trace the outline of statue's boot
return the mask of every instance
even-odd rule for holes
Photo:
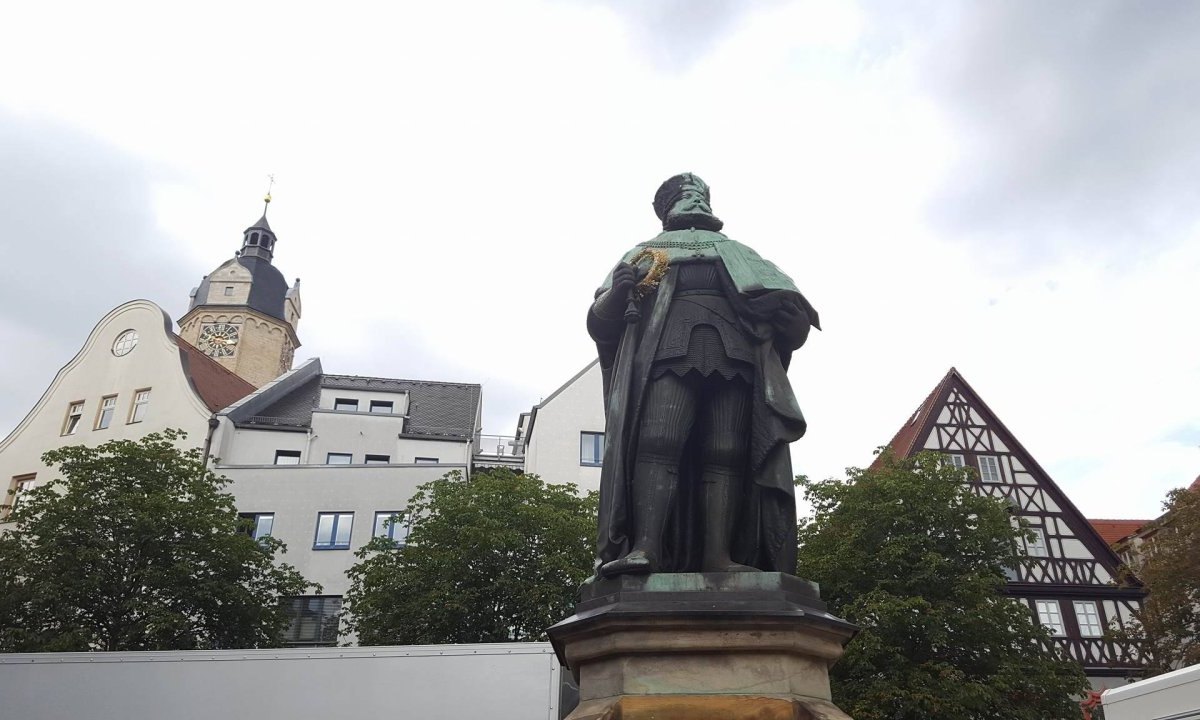
[[[600,569],[601,575],[610,576],[627,573],[651,573],[660,571],[659,562],[667,518],[670,512],[678,477],[677,466],[654,459],[649,460],[639,458],[635,470],[636,474],[632,487],[632,512],[634,523],[633,535],[634,541],[631,551],[625,556],[605,564]]]
[[[739,474],[724,468],[712,467],[706,469],[702,477],[705,495],[703,572],[753,572],[755,568],[734,562],[731,557],[733,528],[742,495],[742,478]]]

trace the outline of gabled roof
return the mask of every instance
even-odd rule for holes
[[[319,361],[313,359],[264,387],[254,397],[224,412],[238,427],[294,429],[311,427],[313,412],[319,407],[321,388],[407,393],[409,397],[405,435],[469,439],[474,436],[481,399],[481,385],[475,384],[323,374]]]
[[[900,458],[907,457],[920,450],[915,444],[928,433],[928,428],[933,410],[938,404],[937,400],[946,396],[949,385],[955,377],[960,377],[955,367],[951,367],[947,373],[926,397],[921,404],[909,419],[898,431],[888,445],[894,455]],[[882,461],[878,456],[871,466],[875,467]]]
[[[1088,519],[1088,521],[1105,542],[1112,546],[1134,534],[1143,527],[1154,521],[1147,519],[1140,520],[1134,519]]]
[[[1021,458],[1026,470],[1037,479],[1037,485],[1058,506],[1063,517],[1071,519],[1069,524],[1082,542],[1086,545],[1096,559],[1106,565],[1109,572],[1115,575],[1121,562],[1109,545],[1086,519],[1034,458],[956,369],[952,366],[902,428],[897,432],[889,446],[896,457],[908,457],[924,449],[928,439],[939,422],[939,415],[953,392],[963,399],[973,411],[978,413],[982,422],[1002,441],[1005,451]],[[872,466],[878,465],[881,459],[877,457]],[[996,451],[982,450],[986,454]]]
[[[171,334],[179,348],[182,368],[190,383],[198,395],[210,410],[214,412],[226,407],[255,391],[256,387],[229,370],[177,335]]]

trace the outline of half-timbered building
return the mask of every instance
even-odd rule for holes
[[[1010,569],[1006,593],[1027,606],[1036,621],[1049,630],[1055,643],[1080,662],[1095,690],[1121,684],[1140,667],[1134,658],[1104,637],[1106,629],[1128,624],[1146,592],[1139,586],[1123,586],[1118,583],[1119,558],[1043,469],[958,372],[952,367],[888,445],[896,456],[907,457],[925,450],[943,453],[951,464],[973,468],[976,492],[1008,501],[1014,516],[1026,522],[1033,535],[1023,549],[1028,560]]]

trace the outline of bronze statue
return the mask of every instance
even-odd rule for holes
[[[709,187],[689,172],[672,177],[660,186],[653,203],[664,232],[630,250],[607,277],[588,313],[588,330],[597,345],[604,380],[606,440],[601,483],[597,575],[610,576],[625,573],[767,571],[795,573],[796,509],[788,444],[804,435],[806,425],[785,374],[792,352],[805,343],[811,326],[820,328],[817,313],[784,273],[749,248],[721,234],[723,223],[711,213]]]

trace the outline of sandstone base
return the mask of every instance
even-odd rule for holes
[[[575,615],[549,629],[549,634],[561,661],[572,671],[579,684],[580,704],[567,720],[785,720],[850,720],[831,703],[828,669],[840,656],[856,628],[828,613],[814,585],[793,576],[776,573],[707,573],[627,576],[598,581],[585,586]]]

